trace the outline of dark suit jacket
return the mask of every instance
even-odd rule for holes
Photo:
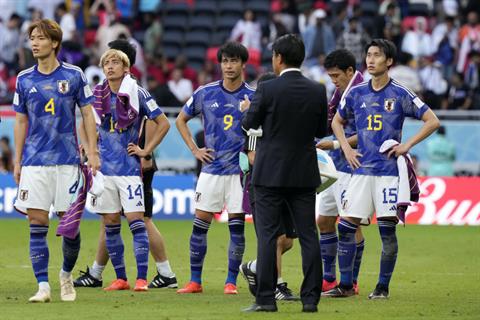
[[[242,124],[245,129],[263,127],[263,135],[257,147],[255,162],[252,178],[253,184],[269,187],[317,187],[320,183],[320,179],[316,157],[314,137],[323,138],[327,132],[327,103],[325,87],[306,78],[298,71],[288,71],[277,78],[260,84],[253,98],[250,108],[243,118]]]

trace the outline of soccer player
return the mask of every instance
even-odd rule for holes
[[[81,68],[56,60],[62,40],[62,32],[60,26],[52,20],[44,19],[31,24],[28,30],[32,52],[38,64],[18,74],[13,104],[16,115],[14,134],[16,151],[14,177],[18,186],[18,196],[14,206],[26,209],[30,225],[30,259],[40,290],[28,300],[32,302],[48,302],[52,299],[48,279],[49,250],[46,238],[48,231],[50,206],[60,217],[66,211],[76,195],[79,183],[80,173],[79,166],[80,160],[75,129],[75,104],[79,105],[86,129],[87,138],[91,143],[86,151],[89,157],[88,164],[95,175],[100,164],[97,147],[94,115],[91,104],[94,98]],[[80,246],[80,234],[74,239],[63,238],[62,250],[64,258],[60,276],[61,291],[60,296],[62,301],[72,301],[76,299],[71,273],[77,259]]]
[[[338,141],[324,140],[317,144],[317,148],[325,150],[332,150],[328,153],[334,162],[339,175],[339,179],[332,186],[321,193],[319,201],[319,215],[316,220],[320,230],[320,245],[322,253],[323,266],[324,270],[323,276],[322,295],[329,296],[331,290],[335,288],[338,284],[336,280],[336,260],[338,245],[338,239],[336,231],[336,223],[338,214],[341,209],[341,202],[351,176],[352,171],[348,163],[339,147]],[[351,52],[345,49],[339,49],[330,53],[325,59],[324,66],[336,89],[329,103],[329,125],[335,114],[342,95],[349,88],[364,81],[361,73],[356,70],[356,62],[355,58]],[[364,246],[364,238],[359,226],[355,235],[356,247],[356,251],[353,275],[353,284],[355,295],[359,292],[357,280],[361,262]],[[355,122],[353,116],[346,120],[344,128],[346,137],[349,138],[350,143],[356,145],[357,137],[355,134]],[[336,293],[335,289],[332,293]]]
[[[439,125],[439,120],[426,104],[408,89],[389,77],[388,71],[394,62],[397,47],[391,42],[384,39],[375,39],[366,46],[366,63],[368,72],[372,76],[371,80],[352,87],[344,95],[332,124],[333,131],[339,142],[353,173],[343,201],[343,209],[340,213],[341,218],[338,225],[339,241],[338,248],[341,277],[336,296],[346,296],[353,286],[353,270],[356,248],[355,234],[362,219],[369,218],[375,211],[382,243],[382,250],[378,282],[373,292],[369,295],[369,299],[386,299],[389,295],[389,285],[397,257],[398,245],[396,234],[397,215],[398,171],[396,157],[406,154],[415,145],[429,136]],[[420,130],[406,142],[401,143],[403,122],[406,117],[421,119],[424,123]],[[346,139],[344,125],[351,113],[355,118],[356,130],[358,137],[358,150],[353,150]],[[388,154],[382,154],[379,150],[382,143],[390,138],[399,142]]]
[[[217,59],[221,66],[223,80],[216,81],[199,88],[187,102],[178,116],[176,122],[176,126],[186,144],[196,158],[204,163],[196,186],[195,205],[195,215],[192,234],[190,240],[190,263],[191,275],[190,282],[177,293],[199,293],[203,292],[201,277],[204,258],[207,250],[207,235],[214,213],[220,212],[225,205],[229,215],[228,223],[230,234],[230,240],[228,252],[228,273],[224,288],[224,294],[238,294],[236,282],[245,247],[244,228],[244,215],[242,205],[243,192],[240,179],[239,152],[243,149],[244,137],[241,126],[241,119],[242,113],[239,107],[240,102],[245,99],[245,95],[251,97],[255,91],[243,81],[242,73],[248,58],[248,50],[239,43],[229,42],[220,48],[217,54]],[[187,125],[188,121],[198,115],[202,115],[205,134],[205,148],[198,148]]]
[[[150,252],[155,261],[157,269],[157,274],[149,284],[149,288],[178,288],[176,277],[171,268],[166,252],[164,238],[152,220],[153,196],[152,183],[156,166],[155,160],[151,154],[145,157],[141,158],[142,178],[144,190],[145,206],[144,219],[150,245]],[[74,287],[100,287],[103,285],[102,274],[109,259],[108,253],[105,242],[105,228],[102,223],[101,227],[96,257],[91,268],[87,268],[85,272],[81,271],[81,276],[74,281]],[[126,40],[120,39],[112,41],[108,44],[110,48],[119,50],[125,53],[129,60],[130,66],[134,65],[136,56],[136,48]],[[149,140],[154,133],[155,127],[154,121],[145,119],[143,123],[143,130],[141,130],[139,146],[144,149],[146,134]],[[169,129],[169,124],[162,115],[162,125],[167,132]]]
[[[106,77],[104,82],[96,86],[94,91],[95,97],[94,107],[98,116],[99,144],[102,163],[101,170],[105,177],[105,190],[100,197],[92,197],[91,208],[101,215],[105,227],[106,245],[117,279],[103,290],[109,291],[118,290],[128,290],[130,286],[127,280],[124,259],[124,247],[120,232],[121,226],[121,211],[125,215],[133,236],[133,244],[137,267],[137,278],[134,291],[148,291],[148,284],[146,280],[148,265],[149,242],[144,220],[144,199],[143,184],[141,180],[141,171],[140,158],[150,155],[166,134],[169,127],[168,121],[162,111],[148,92],[137,84],[136,80],[129,76],[130,63],[126,54],[120,50],[109,49],[101,57],[100,64]],[[154,133],[143,149],[136,144],[139,140],[140,127],[145,116],[154,121],[156,125]]]

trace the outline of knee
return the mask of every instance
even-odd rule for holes
[[[120,215],[115,213],[116,214],[107,214],[103,215],[103,219],[102,217],[103,223],[104,225],[119,224],[121,223],[121,219]]]
[[[319,216],[317,220],[317,224],[319,228],[321,233],[325,233],[334,232],[336,231],[335,228],[336,217],[333,217]]]

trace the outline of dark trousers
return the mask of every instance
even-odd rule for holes
[[[266,187],[256,185],[254,189],[256,210],[255,215],[255,224],[257,235],[257,286],[256,303],[262,305],[275,305],[275,298],[274,293],[277,281],[276,254],[277,237],[279,236],[281,227],[281,215],[287,211],[282,209],[286,202],[290,209],[301,247],[302,261],[302,267],[304,278],[301,288],[301,299],[303,304],[318,304],[321,295],[322,279],[322,267],[321,254],[315,218],[315,188],[298,188]]]

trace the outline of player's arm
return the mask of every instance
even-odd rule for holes
[[[214,159],[213,155],[211,154],[214,150],[206,148],[207,147],[202,148],[198,148],[194,140],[190,130],[186,122],[193,118],[183,111],[181,111],[178,116],[176,120],[176,127],[185,143],[194,156],[203,163],[211,163]]]
[[[361,165],[357,158],[363,156],[352,148],[349,143],[345,136],[344,125],[347,121],[337,112],[333,118],[332,125],[332,129],[344,153],[345,157],[350,165],[354,169],[359,168]]]
[[[336,140],[324,140],[319,142],[316,146],[318,149],[325,150],[330,150],[339,149],[340,147],[340,143]],[[358,137],[356,134],[347,138],[347,141],[352,148],[356,148],[358,141]]]
[[[142,149],[137,145],[130,143],[127,148],[128,154],[131,155],[136,155],[143,158],[151,154],[154,150],[161,142],[169,130],[170,126],[169,122],[164,113],[154,118],[153,121],[147,120],[144,130],[145,130],[145,145],[143,149]]]
[[[90,104],[80,108],[82,116],[83,122],[83,127],[85,131],[86,140],[87,144],[85,147],[85,151],[87,155],[88,161],[88,165],[92,170],[92,174],[95,175],[97,170],[100,168],[100,164],[99,153],[97,145],[97,135],[96,126],[93,107]]]
[[[28,118],[27,114],[17,112],[15,121],[14,130],[14,141],[16,153],[15,152],[14,173],[14,179],[17,184],[19,184],[21,171],[21,164],[24,146],[27,133],[28,123]]]
[[[388,154],[389,157],[393,155],[397,157],[404,154],[408,153],[411,148],[431,135],[440,125],[440,121],[431,109],[429,109],[422,115],[421,119],[424,123],[420,130],[406,142],[395,146]]]

